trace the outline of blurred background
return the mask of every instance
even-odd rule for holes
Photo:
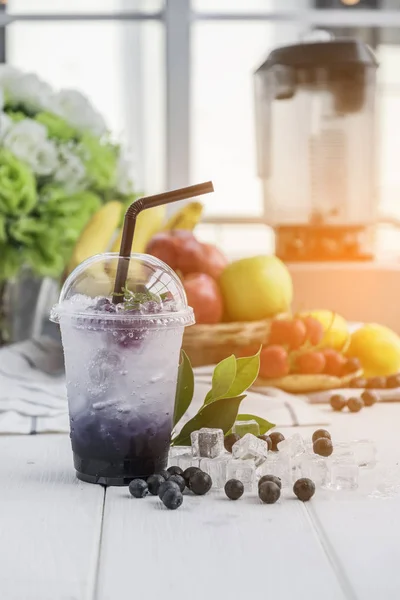
[[[307,261],[306,266],[299,260],[291,261],[298,305],[304,307],[311,302],[308,292],[312,287],[313,305],[325,306],[328,297],[334,308],[355,321],[385,316],[388,325],[398,329],[398,314],[393,297],[397,284],[400,249],[400,165],[400,0],[8,0],[0,3],[0,62],[37,75],[55,89],[73,88],[83,93],[104,118],[116,144],[123,145],[134,192],[148,194],[213,179],[216,194],[205,199],[203,217],[195,232],[200,240],[217,245],[230,260],[274,252],[279,219],[273,218],[273,201],[288,212],[296,208],[296,200],[283,195],[269,198],[257,162],[257,135],[263,126],[262,118],[256,121],[255,73],[274,48],[312,39],[325,40],[334,37],[350,37],[370,45],[379,64],[375,81],[369,82],[376,104],[367,107],[368,119],[344,135],[354,137],[352,154],[347,156],[345,168],[357,181],[360,189],[347,198],[348,214],[355,214],[352,204],[357,203],[355,225],[374,226],[368,261]],[[294,129],[302,127],[296,112],[282,124],[279,135],[281,154],[290,148]],[[44,288],[41,278],[33,297],[41,290],[43,306],[48,306],[58,286]],[[27,327],[19,316],[14,325],[13,338],[26,335]],[[358,157],[373,145],[372,163],[359,165]],[[301,155],[290,149],[286,160],[301,169]],[[32,302],[14,284],[14,301]],[[331,162],[331,175],[339,163]],[[294,177],[290,168],[283,177]]]

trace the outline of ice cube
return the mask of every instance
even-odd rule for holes
[[[171,447],[169,453],[169,454],[168,466],[175,466],[179,463],[177,462],[179,457],[185,454],[189,454],[191,451],[191,447],[178,446],[176,447]]]
[[[199,467],[200,463],[200,459],[197,457],[193,457],[192,453],[186,453],[188,454],[183,454],[178,456],[174,461],[175,465],[180,467],[183,471],[190,467]]]
[[[372,440],[365,439],[361,439],[350,442],[350,447],[354,454],[355,460],[359,467],[373,468],[376,464],[376,446]]]
[[[248,433],[252,434],[255,436],[260,436],[260,430],[259,425],[256,420],[251,420],[240,420],[236,421],[233,427],[233,433],[235,433],[242,437]]]
[[[224,434],[222,429],[207,428],[203,428],[197,431],[191,433],[192,456],[206,458],[216,458],[225,452],[224,444]]]
[[[314,482],[316,486],[323,486],[327,483],[328,479],[328,472],[329,474],[328,465],[326,459],[320,456],[316,455],[310,455],[306,454],[301,457],[300,465],[301,477],[306,477],[310,479]]]
[[[254,486],[255,482],[255,464],[253,460],[230,459],[227,463],[226,474],[226,480],[237,479],[242,482],[245,491],[249,492],[253,491]]]
[[[300,434],[295,434],[287,438],[278,444],[278,449],[280,452],[287,453],[290,457],[294,458],[299,456],[305,453],[306,447],[303,439]]]
[[[200,458],[200,468],[205,472],[209,474],[212,480],[213,484],[213,488],[220,489],[224,487],[227,480],[227,467],[228,463],[231,459],[230,454],[225,456],[221,456],[213,459],[205,458]]]
[[[246,434],[232,446],[232,454],[233,458],[242,460],[251,459],[255,460],[256,467],[260,466],[266,459],[268,455],[268,447],[266,442],[249,433]]]
[[[257,470],[257,476],[261,477],[264,475],[274,475],[280,478],[284,487],[291,486],[299,473],[295,469],[289,454],[277,452],[279,453],[269,452],[267,459]]]
[[[358,488],[359,470],[358,465],[351,459],[346,459],[342,458],[332,462],[330,468],[329,482],[327,488],[335,490],[354,490]]]

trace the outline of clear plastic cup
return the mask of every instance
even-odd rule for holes
[[[118,261],[119,255],[110,253],[93,256],[77,267],[66,280],[61,292],[59,302],[52,310],[51,319],[60,324],[64,352],[71,432],[71,440],[77,477],[83,481],[109,485],[126,485],[134,478],[148,476],[166,468],[171,434],[179,359],[184,327],[194,323],[193,310],[188,306],[184,289],[178,276],[163,262],[149,255],[131,254],[123,301],[115,306],[111,301]]]

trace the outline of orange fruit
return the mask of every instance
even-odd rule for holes
[[[269,339],[268,341],[270,345],[288,345],[290,349],[294,350],[299,348],[305,341],[307,332],[305,325],[301,319],[276,319],[271,322]]]
[[[330,348],[328,348],[321,351],[325,358],[325,363],[324,373],[335,376],[340,377],[343,373],[343,369],[346,362],[346,358],[341,354],[335,350]]]
[[[263,348],[260,354],[260,368],[259,375],[263,378],[278,378],[286,376],[290,370],[290,366],[287,351],[282,346],[274,345]]]
[[[324,330],[323,326],[320,321],[315,318],[311,316],[306,316],[301,319],[306,329],[306,336],[310,343],[314,346],[318,345],[322,340],[324,336]]]
[[[297,365],[298,371],[302,374],[319,374],[323,372],[325,367],[326,362],[324,354],[322,352],[314,351],[310,351],[298,356],[297,361]]]

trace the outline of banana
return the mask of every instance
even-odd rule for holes
[[[112,238],[119,224],[123,208],[122,204],[117,201],[110,201],[104,205],[95,213],[86,226],[80,236],[75,246],[67,268],[68,274],[81,263],[88,258],[96,254],[106,252],[108,249]]]
[[[172,216],[161,229],[163,231],[167,231],[179,229],[184,229],[192,231],[201,219],[203,211],[203,205],[198,202],[192,202],[187,204],[174,214]]]
[[[160,229],[165,216],[166,206],[161,206],[153,208],[144,211],[138,215],[134,236],[132,247],[132,252],[144,253],[147,245],[150,240]],[[114,252],[119,252],[122,234],[122,230],[121,230],[112,246],[111,251]]]

